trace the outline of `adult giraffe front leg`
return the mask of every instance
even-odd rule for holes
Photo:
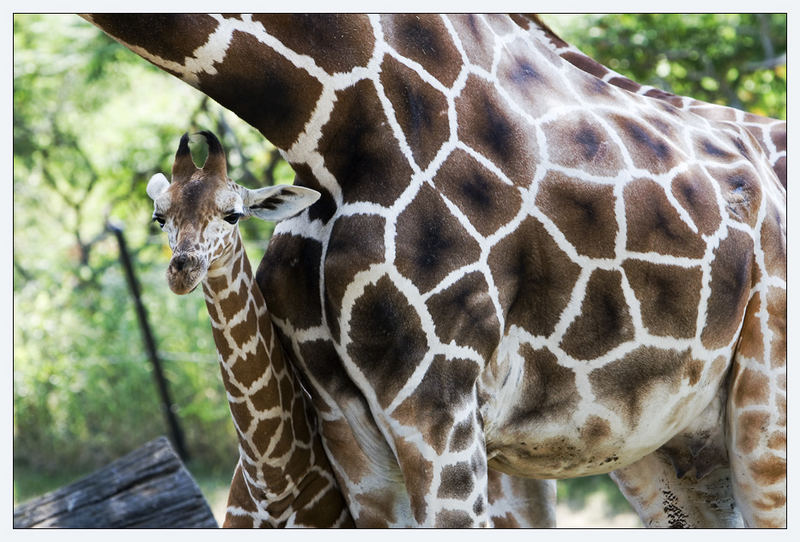
[[[395,417],[391,416],[391,426],[396,429],[391,436],[406,483],[414,518],[422,527],[455,528],[494,526],[490,520],[488,501],[488,471],[482,429],[474,410],[470,409],[466,419],[457,430],[466,433],[450,437],[458,441],[456,446],[449,446],[438,451],[417,427],[402,424]],[[439,414],[432,411],[421,413],[421,419]]]
[[[428,310],[415,293],[416,287],[390,267],[378,265],[354,282],[343,297],[341,344],[338,349],[347,371],[366,398],[375,421],[397,459],[409,495],[413,520],[421,526],[452,527],[485,526],[489,524],[488,487],[488,472],[482,419],[480,415],[476,385],[482,365],[469,350],[443,344],[434,333]]]

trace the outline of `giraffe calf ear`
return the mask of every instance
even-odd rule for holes
[[[319,199],[320,193],[314,190],[303,187],[288,185],[278,185],[252,190],[243,188],[243,203],[246,213],[261,219],[275,222],[292,217],[311,205]]]
[[[146,191],[149,197],[154,200],[164,192],[168,188],[170,183],[162,173],[157,173],[152,176],[147,185]]]

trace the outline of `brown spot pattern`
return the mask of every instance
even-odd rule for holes
[[[362,507],[361,514],[358,518],[359,528],[386,528],[391,523],[395,522],[394,508],[395,496],[389,492],[378,490],[374,490],[356,494],[355,497],[357,501]]]
[[[472,419],[470,418],[455,425],[450,435],[450,442],[449,451],[454,452],[459,452],[464,450],[472,444],[473,437],[475,430],[475,425]]]
[[[441,18],[434,14],[397,14],[391,17],[381,16],[381,23],[386,41],[403,56],[419,63],[425,70],[436,78],[443,84],[448,87],[452,86],[461,68],[462,60],[460,55],[452,42]]]
[[[733,396],[734,404],[738,407],[743,407],[751,405],[767,405],[769,401],[769,381],[766,375],[749,368],[744,368],[740,373],[735,376],[733,388]]]
[[[621,414],[631,427],[637,424],[641,413],[641,406],[647,399],[648,394],[658,386],[666,386],[669,391],[674,392],[681,383],[683,369],[689,353],[661,349],[653,347],[642,346],[621,358],[591,372],[589,378],[593,391],[601,403]]]
[[[567,422],[576,407],[579,396],[575,382],[575,375],[573,370],[559,365],[556,356],[547,349],[534,350],[530,345],[525,344],[520,347],[520,354],[524,360],[524,371],[522,381],[519,386],[520,390],[520,399],[514,406],[508,422],[511,427],[523,426],[528,423],[549,422],[561,420]]]
[[[768,413],[760,412],[741,412],[736,419],[736,437],[736,451],[743,454],[750,454],[761,444],[763,436],[768,427],[768,423],[770,417]]]
[[[428,347],[427,340],[422,328],[419,316],[409,303],[405,296],[389,278],[383,276],[376,284],[367,286],[362,294],[356,301],[352,310],[350,333],[351,344],[346,348],[350,357],[363,373],[376,393],[382,406],[386,407],[412,374],[427,351]]]
[[[754,227],[757,219],[758,211],[761,201],[761,183],[753,166],[749,164],[745,166],[740,166],[735,169],[708,167],[708,171],[720,187],[722,196],[726,203],[726,208],[728,216],[735,221],[742,222]],[[745,154],[745,150],[740,150],[738,154]]]
[[[590,74],[601,80],[608,72],[607,68],[593,59],[585,55],[573,52],[566,52],[560,56],[582,71]]]
[[[592,273],[586,288],[586,293],[581,306],[581,312],[567,329],[562,340],[561,345],[565,352],[576,359],[589,360],[599,357],[620,344],[633,338],[634,334],[633,323],[621,288],[621,272],[598,269]]]
[[[551,106],[565,101],[565,88],[557,84],[558,79],[554,77],[549,64],[531,61],[530,44],[522,39],[517,39],[504,45],[501,51],[500,63],[497,68],[497,76],[501,86],[515,103],[520,108],[533,117],[539,117],[547,113]]]
[[[346,504],[337,486],[328,486],[326,490],[327,479],[320,477],[314,477],[310,483],[302,489],[296,500],[295,506],[300,506],[297,516],[297,522],[302,525],[309,525],[329,527],[333,527],[339,518],[341,511],[346,509]],[[351,521],[343,524],[342,527],[354,527]]]
[[[516,519],[511,512],[507,512],[502,516],[492,516],[491,518],[494,528],[499,529],[513,529],[520,528],[520,526]]]
[[[621,77],[613,77],[607,81],[612,85],[633,92],[637,92],[641,87],[641,85],[629,79]]]
[[[331,456],[336,459],[336,463],[343,471],[344,476],[354,484],[358,484],[369,473],[369,463],[360,447],[353,448],[352,444],[355,440],[352,429],[344,418],[322,421],[321,428],[326,445],[331,452]],[[385,518],[389,517],[388,513]]]
[[[738,354],[755,360],[761,364],[764,360],[764,352],[763,335],[761,329],[761,323],[758,314],[761,309],[761,294],[757,291],[751,299],[746,308],[743,324],[737,349]]]
[[[786,235],[785,212],[779,209],[774,205],[770,203],[767,206],[767,212],[761,230],[760,240],[762,249],[764,253],[765,269],[769,275],[777,277],[786,281],[787,256]]]
[[[753,506],[760,510],[768,511],[772,511],[784,506],[786,503],[786,494],[782,492],[764,492],[760,495],[760,499],[754,501]],[[775,527],[783,527],[781,524]]]
[[[721,241],[714,253],[714,258],[711,267],[711,294],[708,300],[706,325],[702,332],[701,338],[704,345],[709,348],[719,348],[729,343],[733,338],[742,320],[751,285],[752,261],[753,248],[751,239],[746,233],[730,229],[728,237]]]
[[[328,324],[331,328],[332,336],[338,340],[339,332],[339,315],[341,308],[341,301],[347,288],[357,273],[367,270],[371,265],[384,260],[384,225],[385,221],[381,216],[358,215],[338,217],[330,233],[324,264],[325,278],[325,307]]]
[[[449,123],[447,115],[448,106],[445,96],[421,79],[417,73],[389,56],[385,56],[382,64],[380,80],[397,118],[413,156],[420,169],[425,169],[437,153],[442,144],[449,139]]]
[[[316,64],[330,74],[338,72],[348,72],[359,66],[365,66],[369,61],[374,43],[374,38],[371,24],[365,15],[323,13],[319,14],[288,14],[272,13],[268,15],[253,14],[253,20],[261,23],[269,34],[274,36],[290,49],[313,58]]]
[[[574,285],[580,272],[579,268],[557,245],[538,220],[530,216],[511,234],[498,243],[493,249],[488,260],[499,294],[499,299],[506,318],[506,326],[517,325],[535,335],[550,335],[568,302]]]
[[[491,69],[492,61],[491,49],[494,42],[494,37],[489,28],[474,14],[452,14],[450,19],[457,34],[463,43],[467,42],[475,45],[466,48],[466,52],[469,62],[474,65],[482,67],[488,71]]]
[[[269,249],[263,257],[256,273],[256,280],[274,319],[290,319],[296,328],[302,329],[319,325],[322,320],[319,291],[319,272],[322,246],[318,241],[298,236],[286,234],[273,236],[270,240]]]
[[[769,437],[767,444],[767,446],[771,449],[782,451],[785,451],[787,438],[785,432],[775,431]]]
[[[507,223],[516,215],[521,204],[521,198],[517,189],[504,183],[496,176],[463,150],[456,149],[447,159],[439,169],[433,180],[434,185],[468,217],[471,223],[479,233],[488,236]]]
[[[580,254],[596,258],[613,258],[615,254],[615,240],[618,228],[614,208],[613,186],[607,185],[600,185],[569,178],[557,172],[551,172],[540,182],[540,186],[536,199],[536,204],[553,222]]]
[[[623,166],[621,154],[617,146],[608,136],[603,128],[589,115],[582,113],[576,113],[542,125],[546,137],[548,157],[555,163],[566,167],[579,169],[588,173],[601,176],[615,176]]]
[[[596,443],[609,436],[611,432],[609,421],[594,415],[587,417],[585,424],[580,430],[581,438],[586,441],[588,447],[594,446]]]
[[[232,416],[235,421],[239,431],[243,434],[247,432],[253,419],[248,407],[247,402],[233,402],[229,401],[229,405]]]
[[[332,117],[349,119],[347,123],[327,123],[322,130],[322,136],[317,148],[325,159],[325,165],[341,186],[344,202],[368,201],[388,206],[394,203],[409,181],[412,170],[398,146],[373,83],[369,80],[364,80],[336,93],[336,104],[332,113]]]
[[[689,386],[694,386],[699,380],[702,374],[704,363],[699,360],[693,359],[687,363],[686,367],[685,376],[688,380]]]
[[[474,485],[474,477],[469,464],[463,462],[453,465],[447,465],[442,469],[440,477],[440,484],[437,493],[437,498],[447,498],[465,500],[472,492]]]
[[[689,227],[680,217],[678,213],[668,200],[663,188],[653,181],[646,179],[639,179],[626,184],[623,194],[627,224],[627,239],[626,246],[628,250],[638,252],[655,252],[663,254],[693,258],[702,258],[706,248],[703,239],[691,231]]]
[[[409,206],[402,212],[397,221],[396,252],[395,266],[405,276],[412,280],[422,292],[429,291],[452,271],[469,263],[476,261],[480,255],[480,248],[478,244],[460,224],[450,216],[448,208],[438,193],[428,185],[424,185]]]
[[[615,126],[618,134],[628,149],[635,166],[657,174],[664,173],[677,166],[679,158],[671,143],[646,125],[627,115],[613,114],[608,117]]]
[[[93,20],[110,34],[130,44],[142,46],[150,52],[166,60],[183,63],[187,57],[193,57],[193,52],[199,47],[205,44],[207,38],[220,24],[210,16],[204,16],[181,14],[143,14],[92,14]],[[157,34],[160,40],[142,39],[143,36],[148,38]]]
[[[700,268],[685,268],[677,266],[655,264],[641,260],[628,259],[624,262],[622,267],[640,305],[643,324],[653,335],[687,338],[695,337],[697,314],[702,283],[702,272]]]
[[[401,403],[392,416],[402,424],[409,427],[417,427],[425,440],[439,455],[444,452],[453,423],[453,411],[474,395],[475,382],[480,368],[472,361],[456,359],[450,360],[441,355],[437,355],[420,383],[409,397]],[[474,435],[474,427],[469,432],[470,436]],[[462,433],[463,439],[468,433]]]
[[[784,367],[786,362],[787,348],[786,336],[787,324],[787,311],[786,290],[774,287],[770,287],[767,294],[767,311],[769,315],[768,321],[768,325],[773,334],[773,336],[770,346],[770,364],[772,368]]]
[[[509,18],[504,15],[495,13],[492,13],[483,15],[496,34],[502,35],[510,33],[515,30],[513,22]]]
[[[434,322],[436,334],[445,345],[452,341],[459,345],[473,347],[484,360],[488,360],[497,347],[501,334],[499,322],[496,315],[495,308],[488,291],[488,284],[481,273],[475,271],[465,276],[443,291],[433,296],[426,303]]]
[[[527,187],[533,179],[539,154],[538,146],[532,131],[526,126],[523,120],[511,112],[498,92],[490,83],[472,74],[467,80],[465,88],[456,100],[456,111],[458,118],[458,133],[459,139],[486,157],[500,168],[511,181],[520,186]]]
[[[786,463],[785,459],[767,453],[757,460],[752,462],[749,467],[754,480],[760,485],[771,485],[786,479]]]
[[[258,411],[264,411],[274,406],[279,396],[278,382],[277,378],[269,378],[266,385],[261,387],[249,394],[249,401],[254,408]],[[267,358],[258,358],[266,361]]]
[[[715,193],[711,184],[702,172],[690,170],[690,172],[679,174],[673,179],[671,189],[674,196],[690,216],[700,233],[710,235],[717,230],[721,221],[721,217]]]
[[[404,470],[406,485],[411,502],[412,512],[417,522],[424,523],[427,517],[427,506],[424,498],[429,492],[433,477],[433,464],[422,457],[419,452],[417,446],[402,437],[398,437],[395,441],[399,463]]]
[[[213,75],[204,72],[199,75],[199,88],[221,104],[249,122],[277,147],[287,150],[300,134],[321,94],[322,86],[320,82],[251,35],[238,31],[234,31],[230,48],[235,49],[238,54],[227,57],[225,62],[214,65],[218,73]],[[258,59],[258,69],[254,69],[253,59]],[[248,99],[257,95],[262,99]]]
[[[326,383],[326,388],[330,393],[339,398],[348,400],[363,401],[361,393],[349,377],[331,340],[321,340],[304,342],[299,345],[300,356],[304,361],[304,369],[315,381]]]

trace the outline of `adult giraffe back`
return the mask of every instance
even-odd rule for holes
[[[295,182],[323,194],[308,211],[279,225],[256,275],[287,348],[309,384],[322,421],[322,435],[356,522],[448,526],[480,525],[489,521],[489,468],[529,477],[566,477],[611,471],[647,525],[700,526],[736,525],[775,526],[785,525],[785,193],[759,143],[741,126],[713,122],[660,101],[627,92],[574,67],[551,51],[544,33],[528,32],[506,16],[189,16],[93,19],[138,53],[196,86],[255,126],[282,151],[298,175]]]
[[[689,97],[677,95],[652,86],[639,84],[601,64],[561,38],[535,14],[525,14],[512,16],[514,20],[524,28],[537,33],[544,32],[548,37],[547,43],[555,53],[575,66],[615,86],[635,93],[664,101],[678,108],[711,120],[737,124],[749,131],[762,148],[782,185],[786,188],[787,130],[785,121],[753,114],[730,107],[705,102]]]

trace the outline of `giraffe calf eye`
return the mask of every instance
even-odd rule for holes
[[[236,224],[238,221],[243,215],[240,213],[233,212],[224,216],[224,220],[229,223],[232,224]]]

